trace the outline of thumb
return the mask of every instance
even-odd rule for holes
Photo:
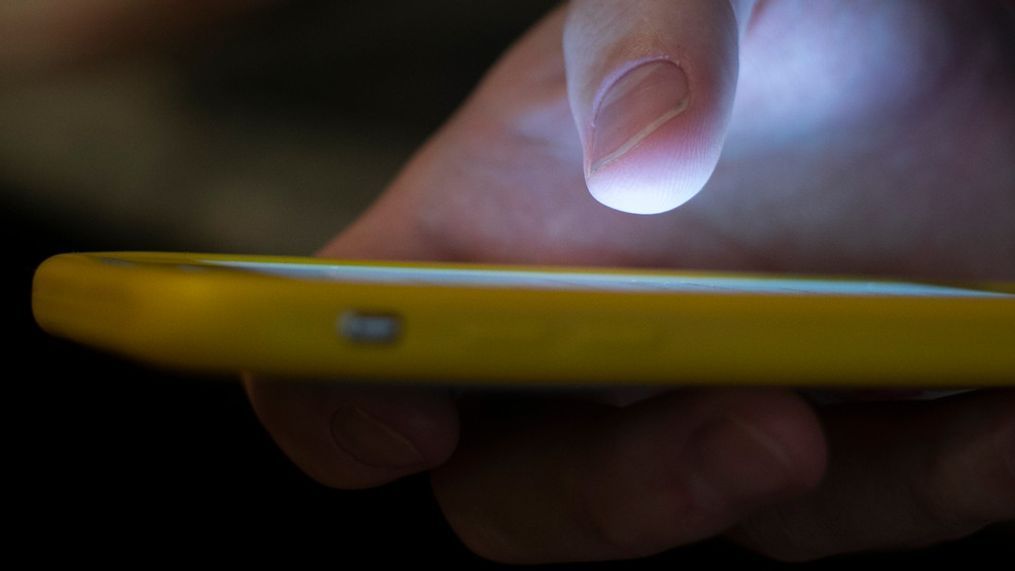
[[[600,203],[615,209],[636,214],[656,214],[675,208],[693,197],[710,178],[720,154],[735,93],[738,65],[738,31],[749,16],[751,0],[636,0],[632,1],[586,0],[572,3],[563,38],[569,100],[584,151],[584,169],[589,191]]]

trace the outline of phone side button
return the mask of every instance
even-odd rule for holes
[[[370,312],[355,310],[350,310],[342,313],[339,317],[337,324],[337,330],[342,338],[353,343],[370,344],[393,344],[399,339],[402,329],[402,320],[400,316],[394,313]]]

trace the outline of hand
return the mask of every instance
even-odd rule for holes
[[[422,147],[372,209],[318,253],[327,257],[685,267],[737,270],[888,274],[956,278],[1015,278],[1015,76],[1011,68],[1012,21],[1002,4],[940,2],[760,3],[683,0],[602,1],[575,2],[548,15],[500,60],[461,109]],[[984,391],[936,401],[881,402],[814,409],[791,390],[679,390],[653,395],[487,398],[432,389],[386,389],[246,380],[247,391],[261,420],[288,455],[315,480],[340,488],[370,487],[427,469],[447,520],[467,546],[484,557],[512,563],[626,558],[646,555],[722,533],[758,551],[783,559],[809,559],[848,551],[919,546],[963,535],[1015,516],[1015,395],[1009,391]],[[667,212],[648,217],[616,211]]]

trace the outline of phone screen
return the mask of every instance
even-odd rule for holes
[[[392,267],[336,264],[311,264],[208,260],[204,262],[214,266],[294,278],[384,284],[404,284],[549,289],[579,289],[609,291],[662,291],[692,293],[733,293],[807,295],[962,297],[1015,297],[1013,294],[941,285],[908,282],[765,277],[685,276],[621,274],[559,271]]]

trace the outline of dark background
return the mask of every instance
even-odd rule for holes
[[[326,489],[303,475],[283,456],[257,421],[236,379],[175,374],[131,363],[46,336],[33,324],[29,301],[33,269],[48,256],[67,251],[144,249],[306,254],[318,247],[367,205],[402,161],[457,105],[497,55],[551,4],[544,2],[295,2],[239,19],[226,30],[207,33],[182,47],[142,50],[67,72],[41,74],[0,85],[0,227],[12,258],[5,286],[14,305],[6,384],[9,451],[5,521],[17,524],[13,544],[42,560],[67,555],[117,559],[140,547],[153,557],[187,556],[207,547],[221,555],[318,555],[333,566],[366,560],[374,564],[466,563],[471,567],[497,567],[470,554],[448,529],[422,475],[373,490],[351,492]],[[1011,561],[1011,536],[988,530],[969,539],[915,552],[851,556],[805,565],[825,568],[872,563],[960,564]],[[758,567],[781,567],[717,539],[637,562],[601,566],[669,567],[692,562],[748,562]]]

